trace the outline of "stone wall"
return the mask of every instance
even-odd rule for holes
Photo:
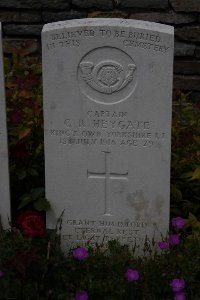
[[[200,101],[200,0],[0,0],[0,21],[3,22],[3,33],[7,44],[6,51],[15,46],[28,45],[30,52],[36,55],[41,55],[41,51],[40,36],[43,24],[46,23],[64,20],[82,18],[104,17],[109,18],[116,17],[122,18],[137,19],[168,24],[175,26],[175,52],[174,75],[174,90],[193,91],[191,96],[194,101]]]

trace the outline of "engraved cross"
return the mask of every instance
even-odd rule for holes
[[[92,172],[87,170],[87,175],[88,179],[104,179],[105,181],[105,205],[104,214],[107,215],[111,215],[111,209],[110,190],[110,179],[115,180],[127,180],[128,172],[124,173],[114,173],[110,171],[110,156],[111,152],[106,151],[102,151],[105,155],[105,168],[104,166],[105,171],[103,172]]]

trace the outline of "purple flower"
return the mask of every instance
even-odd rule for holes
[[[176,218],[172,218],[171,222],[172,226],[176,228],[177,229],[182,229],[185,224],[185,220],[183,218],[179,217],[174,217]]]
[[[185,287],[185,283],[184,279],[173,279],[171,283],[170,282],[171,289],[172,287],[173,292],[180,293],[178,292],[182,292],[182,291]]]
[[[185,293],[181,292],[179,292],[175,294],[174,300],[186,300],[186,296]]]
[[[75,300],[88,300],[89,299],[88,294],[86,291],[82,290],[81,290],[77,292],[75,296]]]
[[[173,235],[169,235],[169,239],[168,240],[170,245],[179,245],[180,244],[180,240],[179,235],[175,234],[171,234]]]
[[[78,260],[84,260],[89,257],[88,251],[87,249],[83,247],[80,247],[73,250],[73,257]]]
[[[136,281],[138,280],[140,276],[138,271],[137,270],[129,269],[125,272],[125,273],[124,275],[127,281],[129,282]]]
[[[158,245],[161,250],[167,250],[169,247],[169,243],[166,241],[162,241],[158,242]]]
[[[4,275],[4,272],[0,271],[0,277],[1,279]]]

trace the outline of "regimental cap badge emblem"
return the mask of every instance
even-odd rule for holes
[[[133,80],[134,72],[136,68],[135,64],[129,64],[127,67],[127,73],[123,72],[124,70],[123,66],[119,63],[115,61],[106,61],[106,60],[99,63],[95,66],[93,62],[81,62],[80,65],[83,80],[91,87],[100,93],[111,94],[115,92],[119,91],[124,88],[127,84]]]
[[[78,65],[78,70],[77,75],[80,89],[85,96],[89,99],[98,103],[107,104],[111,104],[118,103],[127,99],[128,99],[135,89],[137,81],[137,68],[135,63],[131,57],[126,53],[120,49],[112,47],[105,46],[105,47],[96,48],[85,55],[81,60]]]

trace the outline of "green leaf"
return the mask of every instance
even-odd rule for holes
[[[30,168],[28,171],[29,174],[34,177],[38,177],[39,175],[38,171],[36,169]]]
[[[17,170],[16,174],[19,180],[23,180],[26,176],[27,174],[25,169],[21,169]]]
[[[46,201],[48,200],[44,198],[40,198],[39,200],[34,203],[34,208],[39,211],[48,211],[50,208],[51,207],[49,201]]]
[[[18,207],[19,210],[26,206],[31,202],[32,202],[32,200],[30,196],[30,194],[25,194],[24,196],[20,198],[21,200],[21,202],[19,206]]]
[[[194,228],[199,228],[200,230],[200,223],[196,217],[191,213],[189,213],[189,217],[187,221],[187,224],[193,227]]]
[[[192,228],[192,234],[199,238],[200,236],[200,223],[196,217],[191,213],[189,213],[189,217],[186,223],[187,226],[191,226]]]
[[[182,201],[182,195],[181,191],[175,184],[171,184],[171,193],[172,197],[174,200],[175,201]]]
[[[198,166],[195,170],[191,179],[192,180],[200,180],[200,166]]]
[[[181,174],[179,178],[183,179],[187,179],[192,177],[193,176],[193,172],[188,172]]]
[[[36,188],[31,190],[31,197],[33,201],[34,201],[44,196],[45,192],[45,189],[42,187],[38,188]]]
[[[19,141],[20,140],[26,137],[30,134],[31,130],[31,128],[22,128],[24,129],[20,130],[19,135],[18,139],[19,137]]]
[[[42,73],[42,68],[40,64],[35,64],[34,67],[34,74],[39,75]]]

